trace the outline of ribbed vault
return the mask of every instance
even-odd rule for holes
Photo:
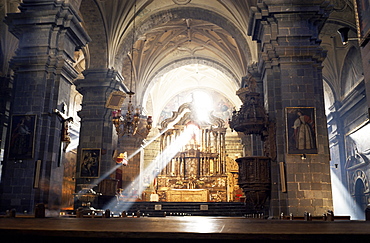
[[[213,90],[218,94],[227,98],[234,106],[238,106],[240,102],[235,94],[240,85],[241,78],[246,75],[248,63],[256,62],[257,58],[256,46],[247,35],[247,31],[249,11],[248,1],[231,1],[225,0],[204,2],[199,0],[193,0],[186,4],[182,2],[169,0],[162,1],[142,0],[119,1],[115,0],[107,1],[83,1],[81,5],[81,13],[90,36],[93,40],[89,45],[89,59],[94,60],[88,68],[113,68],[120,71],[125,79],[125,84],[135,92],[134,102],[138,105],[142,105],[148,114],[158,117],[163,107],[175,96],[184,91],[204,89]]]

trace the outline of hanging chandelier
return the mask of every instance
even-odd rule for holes
[[[126,114],[122,116],[122,110],[113,110],[112,115],[112,121],[116,129],[117,135],[122,136],[126,135],[131,136],[129,135],[135,136],[139,129],[140,130],[145,129],[144,131],[147,135],[149,133],[152,127],[153,119],[152,121],[152,116],[148,116],[146,120],[146,123],[145,128],[141,126],[141,113],[140,108],[135,108],[132,104],[132,96],[134,93],[130,91],[128,94],[129,94],[129,101]]]
[[[116,129],[117,135],[121,136],[126,135],[130,136],[131,135],[133,136],[137,134],[139,129],[141,134],[147,135],[150,131],[152,126],[153,121],[151,116],[147,116],[145,128],[140,121],[141,120],[141,108],[134,108],[132,101],[132,97],[135,93],[132,90],[132,82],[134,75],[133,76],[134,64],[134,46],[136,30],[135,26],[136,10],[136,0],[134,4],[133,27],[132,41],[131,52],[131,56],[130,60],[131,66],[130,91],[127,93],[129,96],[129,100],[126,114],[123,117],[122,110],[118,109],[119,110],[113,110],[112,115],[112,121]]]

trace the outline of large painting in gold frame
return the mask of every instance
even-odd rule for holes
[[[287,154],[317,154],[317,150],[316,127],[316,111],[315,107],[286,107],[286,127],[287,149]]]

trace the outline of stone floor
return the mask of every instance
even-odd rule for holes
[[[30,240],[38,240],[38,242],[63,242],[67,243],[78,242],[174,242],[212,242],[253,241],[272,241],[281,240],[319,242],[329,242],[349,240],[355,242],[370,242],[370,221],[350,221],[346,220],[329,222],[325,221],[281,220],[251,219],[240,217],[225,217],[173,216],[171,217],[109,218],[70,218],[66,217],[44,218],[23,217],[9,218],[0,218],[0,231],[1,239],[8,239],[0,242],[26,242]]]

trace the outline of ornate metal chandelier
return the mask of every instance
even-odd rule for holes
[[[133,94],[133,92],[129,92],[129,101],[127,111],[125,115],[123,116],[121,110],[113,110],[112,115],[112,121],[116,129],[117,135],[122,136],[126,135],[130,136],[130,135],[134,136],[140,129],[141,120],[144,120],[139,116],[141,116],[141,112],[139,108],[134,109],[136,108],[133,107],[131,98]],[[146,126],[145,124],[146,134],[148,134],[149,133],[152,127],[153,119],[152,121],[152,116],[148,116],[146,120]]]
[[[134,64],[134,50],[135,34],[136,30],[135,28],[136,6],[136,0],[134,4],[133,24],[133,28],[131,52],[131,71],[130,86],[130,90],[127,94],[129,95],[129,100],[126,114],[123,117],[121,109],[113,110],[112,115],[112,121],[116,129],[117,135],[121,136],[128,135],[128,136],[132,135],[133,136],[137,134],[139,129],[141,134],[145,136],[150,132],[152,125],[152,116],[147,116],[145,128],[142,126],[140,126],[142,118],[141,117],[141,108],[134,108],[132,101],[132,97],[135,93],[132,90],[132,82],[134,75],[133,76]]]

